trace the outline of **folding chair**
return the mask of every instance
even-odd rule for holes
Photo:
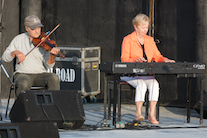
[[[1,66],[6,75],[9,80],[11,84],[10,89],[8,100],[6,110],[5,117],[7,117],[9,105],[10,101],[11,95],[12,90],[14,90],[15,97],[17,97],[16,92],[16,87],[14,81],[14,77],[11,81],[11,79],[9,75],[3,65],[1,61],[0,62]],[[46,87],[34,86],[33,87],[32,85],[31,90],[39,90],[48,89]],[[13,60],[13,73],[15,71],[16,59],[15,57]]]
[[[10,93],[11,93],[12,88],[14,91],[15,89],[15,85],[13,81],[11,79],[9,75],[3,65],[0,59],[1,68],[2,68],[4,72],[11,84],[10,89]],[[7,113],[9,102],[8,100],[8,103],[6,111],[6,115],[4,116],[7,116]],[[10,100],[10,95],[9,93],[9,98]]]

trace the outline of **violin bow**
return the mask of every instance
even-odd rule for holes
[[[41,45],[53,32],[59,27],[61,23],[59,23],[54,29],[49,32],[51,33],[49,33],[44,37],[43,37],[39,43],[25,55],[25,57],[29,55],[33,50]],[[18,64],[20,63],[19,61]]]

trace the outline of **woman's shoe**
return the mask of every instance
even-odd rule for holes
[[[135,121],[139,121],[140,122],[144,120],[144,118],[141,114],[139,117],[138,115],[135,119]]]
[[[159,121],[155,120],[157,119],[153,120],[149,117],[151,116],[148,116],[148,120],[151,121],[151,124],[159,124]]]

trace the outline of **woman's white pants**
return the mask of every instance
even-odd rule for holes
[[[148,88],[149,96],[149,101],[158,101],[159,93],[159,84],[155,78],[153,77],[155,76],[142,76],[128,77],[124,76],[126,77],[121,77],[120,76],[121,80],[125,81],[130,84],[130,85],[136,89],[135,98],[135,102],[140,101],[144,101],[146,92]]]

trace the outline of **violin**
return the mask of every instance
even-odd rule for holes
[[[50,40],[49,38],[49,34],[50,35],[60,26],[60,22],[53,30],[46,35],[39,36],[42,38],[37,38],[36,41],[35,39],[33,43],[34,43],[36,44],[34,48],[29,51],[25,56],[26,57],[36,48],[40,46],[43,46],[44,49],[46,49],[46,51],[50,51],[54,46],[56,47],[57,45],[55,41],[54,40]],[[62,58],[66,58],[65,57],[60,51],[59,54]],[[18,64],[21,62],[17,63]],[[43,34],[42,32],[41,34]]]
[[[47,33],[43,32],[41,32],[41,36],[40,34],[39,38],[33,38],[33,40],[32,41],[35,46],[36,46],[44,39],[44,41],[38,46],[41,47],[39,46],[43,47],[43,49],[47,51],[47,52],[51,50],[53,47],[57,47],[57,45],[55,41],[50,39],[48,36],[45,40],[44,38],[47,36]],[[58,54],[62,57],[60,58],[65,58],[65,54],[64,56],[59,50],[59,53]]]

